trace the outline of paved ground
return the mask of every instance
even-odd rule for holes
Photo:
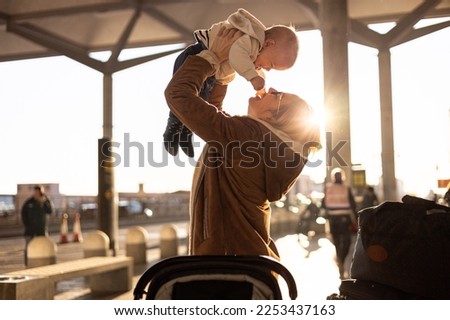
[[[297,235],[287,235],[277,240],[276,243],[280,251],[282,258],[282,262],[292,274],[296,281],[298,293],[297,300],[326,300],[327,296],[333,293],[337,293],[340,282],[338,269],[334,261],[334,247],[330,241],[324,236],[319,236],[312,238],[309,242],[305,236],[301,235],[299,242]],[[55,299],[98,299],[133,300],[132,290],[126,293],[104,297],[92,297],[83,279],[58,284],[59,293]],[[147,260],[149,264],[137,266],[135,270],[135,275],[133,279],[133,288],[141,275],[145,270],[159,260],[159,249],[148,250]],[[281,279],[279,283],[284,299],[289,299],[286,283]],[[187,248],[183,245],[180,249],[180,254],[184,254]]]
[[[333,293],[337,293],[340,283],[339,272],[334,259],[335,255],[334,246],[324,235],[313,237],[309,242],[305,236],[301,235],[298,242],[298,235],[287,235],[275,241],[280,252],[282,262],[294,277],[297,285],[298,295],[297,300],[326,300],[327,296]],[[284,298],[289,300],[289,297],[286,283],[281,278],[279,284]],[[132,292],[127,293],[113,297],[111,299],[133,299]],[[159,253],[158,249],[153,252],[149,252],[149,258],[154,257]],[[139,278],[139,271],[134,278],[135,283]],[[349,267],[350,259],[347,260],[347,268]],[[146,270],[141,265],[140,270]]]
[[[298,293],[298,299],[305,300],[311,299],[316,300],[325,300],[327,296],[333,293],[337,293],[340,282],[338,269],[335,263],[335,250],[333,245],[325,235],[314,236],[308,241],[307,236],[290,234],[281,237],[275,240],[282,259],[281,261],[292,274],[296,281]],[[55,299],[62,300],[72,299],[105,300],[115,299],[120,300],[133,300],[132,290],[122,294],[97,297],[91,295],[87,282],[83,277],[74,280],[58,282]],[[23,269],[23,238],[0,240],[0,273]],[[58,246],[58,253],[57,262],[66,261],[83,257],[82,243],[69,243]],[[155,245],[153,249],[147,250],[147,264],[136,266],[133,279],[133,288],[143,272],[149,267],[160,260],[160,249]],[[149,229],[152,242],[157,243],[158,233],[156,225]],[[287,286],[281,277],[279,283],[285,299],[289,299],[287,292]],[[179,249],[180,256],[186,254],[186,247],[181,240],[182,244]],[[185,225],[181,223],[178,226],[181,234],[185,236]],[[120,239],[124,242],[125,231],[121,231]],[[59,235],[54,235],[54,239],[57,243]],[[351,257],[348,257],[347,268],[349,267]],[[125,254],[122,249],[119,255]]]

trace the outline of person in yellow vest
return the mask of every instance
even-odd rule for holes
[[[345,172],[339,168],[332,169],[331,176],[332,182],[328,182],[325,187],[325,195],[322,204],[326,211],[333,243],[336,249],[336,258],[341,278],[346,278],[348,274],[344,267],[345,260],[350,250],[352,233],[351,229],[352,223],[356,221],[356,203],[351,188],[344,183],[345,179]]]

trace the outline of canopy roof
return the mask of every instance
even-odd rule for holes
[[[208,27],[212,24],[223,19],[240,7],[246,8],[268,26],[275,24],[291,24],[298,30],[319,29],[319,4],[321,0],[141,0],[0,0],[0,61],[7,61],[64,54],[74,59],[98,69],[94,61],[86,58],[87,54],[95,51],[108,50],[118,55],[122,49],[178,43],[189,43],[193,41],[192,30]],[[425,3],[431,4],[424,10],[419,10],[415,15],[427,18],[450,16],[450,0],[348,0],[348,12],[352,28],[362,24],[392,21],[396,22]],[[133,61],[137,64],[144,61]]]
[[[415,24],[425,18],[450,18],[450,0],[346,0],[268,0],[0,0],[0,62],[58,55],[64,55],[99,71],[104,74],[104,138],[112,137],[112,73],[149,61],[178,50],[174,50],[128,60],[120,61],[119,56],[123,49],[155,46],[166,44],[191,43],[193,39],[192,32],[197,29],[209,27],[214,23],[225,19],[240,7],[247,9],[268,26],[275,24],[293,25],[298,31],[317,29],[322,29],[324,35],[338,35],[342,38],[339,44],[351,41],[379,49],[382,53],[381,67],[383,74],[380,95],[384,97],[379,104],[383,118],[392,120],[389,64],[386,58],[389,48],[449,26],[449,20],[416,29]],[[99,170],[99,211],[105,213],[100,215],[99,229],[105,231],[111,239],[110,248],[116,250],[117,223],[109,223],[116,220],[114,198],[110,196],[114,182],[100,165]],[[382,140],[383,184],[385,199],[396,199],[392,121],[385,121]],[[333,18],[333,12],[330,7],[342,9],[347,2],[348,21],[342,18],[337,33],[332,22],[325,31],[321,27]],[[339,71],[339,62],[323,68],[329,79],[336,83],[348,81],[343,73]],[[369,28],[369,23],[396,22],[395,26],[387,34],[380,34]],[[107,62],[103,62],[92,58],[90,53],[106,50],[112,52]],[[348,57],[341,51],[324,50],[327,56],[339,57],[336,61],[345,62]],[[340,124],[345,137],[349,137],[349,123],[345,121]],[[325,88],[325,97],[337,94],[348,98],[348,92],[331,92]],[[351,163],[350,153],[346,153],[344,157],[347,163]],[[348,117],[348,108],[341,108],[341,113]],[[321,19],[322,10],[326,12],[327,19]],[[342,11],[337,11],[335,17],[341,17]]]

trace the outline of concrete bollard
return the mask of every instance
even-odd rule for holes
[[[163,259],[169,257],[178,255],[178,231],[175,225],[170,224],[163,226],[160,232],[160,258]]]
[[[134,260],[134,264],[147,264],[147,244],[149,236],[148,231],[142,227],[138,226],[127,230],[126,241],[126,256],[132,257]]]
[[[95,230],[97,231],[90,232],[85,238],[83,243],[84,255],[85,258],[89,257],[100,256],[109,256],[110,239],[107,234],[99,230]]]
[[[36,267],[48,265],[56,263],[56,258],[57,246],[55,242],[50,238],[46,236],[37,236],[32,239],[28,244],[27,249],[27,267],[31,268]]]

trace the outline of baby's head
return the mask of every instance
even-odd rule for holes
[[[294,28],[282,25],[276,25],[266,29],[265,34],[265,40],[262,48],[254,63],[256,68],[261,68],[268,71],[272,69],[279,70],[285,70],[291,68],[294,64],[298,55],[299,47],[299,42],[296,34]]]

